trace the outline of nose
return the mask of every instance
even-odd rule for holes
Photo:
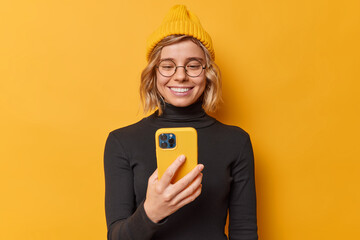
[[[177,66],[176,70],[173,76],[174,80],[179,81],[185,81],[187,78],[186,72],[184,71],[186,71],[184,66]],[[180,69],[181,68],[183,69]]]

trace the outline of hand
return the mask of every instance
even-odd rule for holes
[[[185,160],[185,156],[181,154],[167,169],[160,180],[158,178],[158,169],[149,177],[145,203],[144,201],[144,208],[147,215],[152,221],[156,223],[173,213],[185,205],[193,201],[200,195],[202,186],[201,184],[202,178],[202,171],[205,166],[201,164],[197,165],[194,169],[185,176],[172,185],[171,181],[176,172]]]

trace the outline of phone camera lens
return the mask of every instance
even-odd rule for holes
[[[167,141],[172,145],[174,144],[174,139],[172,138]]]
[[[167,148],[167,146],[168,146],[166,142],[162,142],[160,145],[161,148]]]
[[[167,135],[165,134],[161,134],[160,137],[161,140],[165,141],[167,139]]]

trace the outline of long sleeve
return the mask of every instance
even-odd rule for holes
[[[117,137],[112,133],[110,133],[107,139],[105,147],[104,158],[105,186],[105,209],[109,240],[138,240],[150,240],[161,224],[156,224],[149,219],[146,214],[143,206],[143,202],[138,206],[136,206],[135,199],[133,173],[129,161],[122,145]]]
[[[243,146],[239,156],[232,168],[232,173],[233,180],[231,188],[229,203],[229,240],[258,240],[257,230],[256,195],[255,187],[254,166],[254,162],[253,151],[250,138],[247,134],[247,138]]]
[[[156,112],[134,124],[117,129],[111,132],[106,141],[104,157],[105,185],[105,209],[108,232],[108,240],[182,240],[186,239],[207,240],[228,240],[224,230],[227,213],[229,213],[229,240],[257,240],[256,196],[255,189],[253,152],[249,135],[239,127],[224,124],[207,115],[202,108],[202,103],[198,102],[191,106],[184,108],[167,105],[162,115],[158,116]],[[169,216],[160,223],[154,223],[148,217],[144,209],[148,179],[157,167],[155,133],[160,128],[174,128],[177,127],[192,127],[196,129],[198,134],[198,162],[204,164],[201,195],[191,203],[183,207]]]

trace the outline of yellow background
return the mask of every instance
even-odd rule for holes
[[[0,239],[8,240],[17,239],[106,239],[104,204],[103,148],[109,131],[135,122],[143,117],[139,102],[138,90],[140,73],[145,65],[145,40],[159,24],[170,7],[179,1],[130,1],[110,0],[96,1],[2,0],[0,4],[0,190]],[[251,134],[255,153],[256,182],[258,202],[259,239],[275,240],[356,239],[360,234],[359,152],[360,118],[359,104],[360,70],[359,52],[360,32],[360,1],[299,0],[239,1],[217,0],[197,1],[182,1],[197,15],[213,39],[217,62],[223,73],[224,105],[215,116],[225,123],[239,125]]]

